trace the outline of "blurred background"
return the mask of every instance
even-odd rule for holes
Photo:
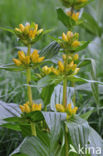
[[[54,29],[50,34],[43,37],[42,40],[37,43],[34,48],[41,49],[48,45],[52,40],[50,36],[56,37],[61,35],[62,33],[68,31],[65,27],[57,18],[56,7],[62,7],[61,3],[57,0],[28,0],[30,1],[24,0],[0,0],[0,27],[11,28],[15,28],[21,23],[25,24],[27,22],[33,22],[38,23],[41,28],[48,29]],[[96,72],[94,79],[103,82],[103,26],[103,0],[95,0],[84,9],[81,9],[81,12],[85,11],[88,22],[84,22],[83,27],[75,27],[75,31],[79,32],[80,36],[80,40],[91,40],[91,42],[87,49],[79,53],[81,59],[84,58],[93,58],[92,66],[93,72]],[[79,84],[75,87],[78,92],[76,92],[77,96],[76,97],[77,105],[80,106],[80,113],[86,112],[87,110],[91,110],[97,106],[99,111],[94,111],[89,118],[89,122],[99,133],[103,138],[103,89],[102,85],[98,85],[96,90],[92,87],[88,84]],[[25,84],[25,76],[23,73],[15,72],[11,72],[0,70],[0,100],[10,103],[14,103],[21,104],[25,102],[25,98],[26,94],[25,89],[22,85]],[[15,36],[8,32],[0,30],[0,64],[7,64],[12,62],[12,58],[16,56],[15,47],[22,46],[17,41],[16,36]],[[3,128],[0,128],[0,155],[4,156],[8,156],[11,151],[21,142],[22,138],[20,134]],[[87,65],[86,67],[82,68],[80,72],[80,76],[84,78],[91,79],[91,65]],[[33,92],[34,99],[39,98],[37,90],[34,87]]]

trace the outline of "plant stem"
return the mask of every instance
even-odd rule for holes
[[[28,84],[27,88],[28,98],[30,106],[31,108],[32,106],[32,90],[30,85],[31,83],[31,69],[29,66],[27,69],[27,86]],[[36,132],[35,123],[31,122],[31,127],[32,135],[35,136],[36,136]],[[28,56],[30,56],[31,50],[31,45],[28,45],[27,57]]]
[[[74,87],[74,93],[72,99],[74,107],[76,102],[75,91],[75,84],[76,83],[72,82],[72,87]]]
[[[69,156],[69,150],[68,137],[68,130],[66,126],[65,127],[65,156]]]
[[[67,71],[68,58],[68,54],[66,54],[66,59],[64,63],[64,71],[65,73],[63,83],[63,105],[66,109],[67,105],[67,73],[66,69]],[[66,126],[65,127],[65,156],[68,156],[69,147],[68,144],[68,130]]]
[[[30,105],[31,107],[32,105],[32,92],[30,84],[31,82],[31,70],[29,66],[27,69],[27,84],[28,86],[27,87],[28,97]]]
[[[67,103],[67,81],[66,77],[64,77],[63,86],[63,104],[66,109]]]

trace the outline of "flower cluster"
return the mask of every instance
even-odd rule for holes
[[[66,112],[67,114],[67,119],[69,119],[69,118],[77,113],[78,107],[74,107],[73,109],[71,104],[68,104],[66,108],[61,104],[56,104],[56,110],[59,112]]]
[[[72,34],[74,33],[70,31],[68,31],[67,34],[63,33],[62,35],[62,39],[61,43],[60,43],[62,48],[67,49],[69,51],[71,51],[80,46],[80,42],[78,41],[79,37],[79,34],[77,33]]]
[[[42,105],[41,104],[37,104],[33,103],[32,106],[28,103],[30,102],[27,102],[23,105],[21,105],[19,106],[22,112],[25,113],[23,112],[28,113],[29,113],[33,111],[41,111],[42,107]]]
[[[19,24],[19,28],[15,28],[15,32],[19,39],[26,45],[34,43],[41,34],[43,31],[43,29],[38,30],[38,24],[32,23],[34,24],[29,25],[31,24],[27,24],[24,26],[23,24]]]
[[[45,66],[42,68],[43,73],[46,75],[50,74],[59,75],[68,74],[66,75],[74,74],[74,75],[78,73],[79,69],[78,67],[77,69],[77,64],[75,63],[78,59],[79,55],[78,57],[78,54],[72,55],[74,56],[70,55],[72,56],[66,56],[65,54],[61,57],[63,57],[64,62],[60,61],[58,61],[58,67],[56,68],[55,69],[52,65],[51,67]],[[67,63],[66,67],[64,67],[65,65],[64,66],[66,59],[68,59],[68,65]]]
[[[30,65],[31,63],[36,64],[42,62],[44,59],[44,57],[40,57],[37,50],[34,50],[32,54],[30,56],[26,56],[24,52],[22,51],[18,51],[18,58],[20,59],[15,59],[14,57],[13,61],[17,66],[24,65]]]
[[[72,13],[71,11],[67,11],[66,14],[72,18],[75,22],[77,22],[79,18],[79,12],[75,13],[75,12]]]

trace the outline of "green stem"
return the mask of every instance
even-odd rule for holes
[[[27,69],[27,86],[28,84],[27,88],[28,98],[30,106],[31,108],[32,106],[32,90],[30,85],[31,83],[31,69],[29,66]],[[34,136],[36,136],[36,132],[35,123],[31,122],[31,128],[33,137]],[[30,56],[31,50],[31,45],[28,45],[27,57],[28,56]]]
[[[34,136],[38,135],[36,134],[36,130],[35,123],[34,122],[31,122],[31,126],[32,134]]]
[[[63,86],[63,104],[66,109],[67,103],[67,81],[66,77],[64,77]]]
[[[32,92],[30,84],[31,82],[31,70],[29,66],[27,69],[27,84],[28,86],[27,87],[28,97],[30,105],[32,106]]]
[[[74,89],[74,93],[72,99],[74,107],[75,105],[76,100],[75,93],[75,88]],[[72,87],[75,87],[75,84],[76,83],[72,82]]]
[[[68,61],[68,54],[66,54],[66,59],[64,63],[64,71],[65,75],[64,73],[63,87],[63,105],[66,109],[67,105],[67,70],[66,72]],[[66,126],[65,129],[65,156],[66,156],[70,155],[68,153],[69,149],[68,142],[68,130]]]
[[[68,137],[68,130],[66,126],[65,127],[65,156],[69,156],[69,150]]]

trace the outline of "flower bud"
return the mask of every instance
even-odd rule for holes
[[[80,46],[80,42],[76,40],[74,42],[73,40],[72,47],[74,48],[78,48],[76,47]]]
[[[58,61],[58,63],[59,71],[63,72],[64,70],[64,66],[62,62],[60,61]]]
[[[51,72],[51,68],[47,67],[49,66],[44,66],[42,69],[42,71],[46,74],[52,73]]]
[[[80,68],[76,68],[74,72],[75,75],[79,72]]]
[[[25,112],[25,107],[21,105],[19,105],[20,108],[22,112]]]
[[[38,59],[38,63],[42,62],[43,61],[45,57],[39,57]]]
[[[42,107],[42,104],[33,104],[32,107],[32,111],[41,111]]]
[[[25,61],[24,59],[25,64],[30,64],[30,56],[25,56]]]
[[[25,27],[24,28],[23,24],[19,24],[19,27],[22,32],[23,32]]]
[[[66,55],[64,53],[62,56],[63,60],[66,60]]]
[[[66,41],[67,43],[68,39],[65,33],[63,33],[62,36],[62,40]]]
[[[73,56],[73,60],[75,61],[78,60],[79,56],[80,55],[76,54]]]
[[[68,30],[67,35],[68,40],[72,39],[73,38],[73,34],[70,30],[69,32]]]
[[[18,54],[19,60],[23,62],[25,59],[25,53],[22,51],[18,51]]]
[[[13,61],[17,66],[20,66],[22,64],[20,60],[14,58]]]
[[[30,113],[31,112],[30,108],[28,104],[24,104],[25,110],[26,113]]]
[[[56,104],[56,110],[59,112],[65,112],[65,109],[63,105],[61,104]]]
[[[41,34],[41,33],[45,30],[41,29],[37,31],[37,35]]]

